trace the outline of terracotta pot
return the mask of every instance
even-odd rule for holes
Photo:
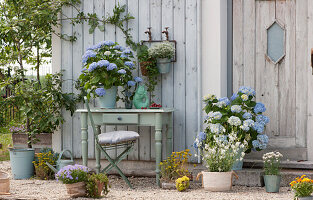
[[[94,193],[95,198],[96,197],[100,197],[101,196],[104,185],[104,183],[99,181],[96,181],[96,186],[95,184],[96,189]]]
[[[36,153],[39,153],[40,149],[46,147],[52,148],[52,133],[42,133],[37,135],[36,136],[36,137],[39,141],[32,145],[35,150]],[[12,136],[13,144],[14,148],[25,148],[29,147],[27,145],[28,135],[24,133],[20,133],[22,134],[12,134]]]
[[[74,197],[82,197],[86,196],[86,187],[85,182],[77,182],[79,183],[67,184],[66,183],[67,192],[69,196],[73,198]]]
[[[153,62],[149,61],[143,61],[145,62],[140,62],[141,74],[144,76],[148,76],[149,74],[147,69],[146,66],[151,64]]]
[[[196,179],[198,180],[202,174],[202,187],[207,190],[217,192],[222,192],[231,190],[232,186],[232,177],[235,176],[238,180],[238,176],[233,171],[227,172],[207,172],[203,171],[198,174]]]
[[[4,172],[1,172],[0,170],[0,194],[9,194],[10,186],[10,181],[8,177],[8,174]]]

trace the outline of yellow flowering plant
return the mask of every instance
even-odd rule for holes
[[[190,174],[187,167],[188,162],[188,158],[192,155],[188,152],[191,150],[187,149],[186,150],[178,152],[173,152],[170,157],[167,158],[167,159],[160,163],[161,172],[161,176],[163,181],[173,181],[173,182],[178,178],[180,178],[184,176],[190,176]]]
[[[306,175],[302,175],[299,179],[299,177],[295,180],[290,183],[290,185],[292,189],[295,193],[295,198],[298,197],[306,197],[311,195],[313,191],[313,180],[309,178],[306,177]]]
[[[33,162],[35,168],[36,176],[37,177],[40,179],[45,180],[49,179],[52,177],[53,177],[54,172],[46,165],[46,161],[47,162],[52,165],[55,165],[56,163],[56,159],[54,153],[50,151],[46,152],[44,152],[36,154],[35,159]]]
[[[176,187],[179,192],[181,192],[185,191],[189,188],[190,182],[189,184],[190,179],[186,176],[181,177],[183,178],[178,178],[176,181]]]

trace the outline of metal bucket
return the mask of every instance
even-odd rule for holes
[[[172,64],[170,59],[165,58],[163,59],[157,59],[157,65],[159,72],[159,73],[164,74],[169,73],[171,68],[171,66]]]
[[[34,161],[35,150],[30,148],[26,149],[12,149],[11,147],[10,152],[10,157],[11,167],[12,171],[13,179],[27,179],[31,178],[34,174],[34,166],[32,162]]]
[[[113,86],[112,88],[108,89],[106,89],[106,94],[104,96],[100,97],[98,97],[98,101],[100,106],[100,108],[115,108],[116,106],[117,87],[118,86]]]

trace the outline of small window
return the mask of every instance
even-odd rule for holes
[[[267,28],[267,55],[272,62],[276,64],[277,63],[282,60],[285,55],[285,30],[281,24],[276,21],[272,24],[272,25]]]

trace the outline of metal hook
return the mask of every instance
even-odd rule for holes
[[[151,27],[148,27],[148,30],[144,32],[146,33],[144,34],[148,34],[149,40],[150,42],[152,39]]]
[[[169,27],[165,27],[165,30],[161,32],[163,33],[161,34],[165,34],[167,42],[169,39],[169,32],[168,31]]]

